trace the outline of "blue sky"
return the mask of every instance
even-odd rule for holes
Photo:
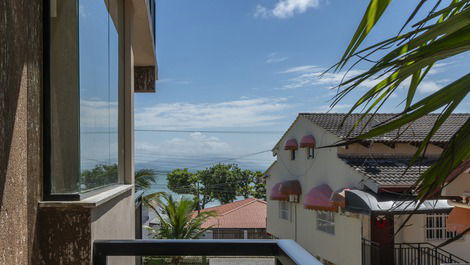
[[[299,112],[324,112],[329,110],[329,101],[334,94],[330,88],[339,83],[343,73],[331,73],[319,78],[319,74],[338,60],[348,43],[369,1],[318,0],[161,0],[157,2],[157,49],[160,79],[155,94],[139,94],[135,95],[136,161],[138,167],[145,166],[165,170],[180,167],[198,168],[207,166],[216,161],[238,162],[241,166],[263,170],[274,160],[269,152],[251,156],[244,155],[271,149]],[[467,72],[469,55],[465,54],[437,65],[419,89],[417,97],[423,97]],[[415,5],[415,1],[396,0],[365,44],[381,40],[396,33]],[[400,103],[405,93],[404,88],[399,90],[382,112],[395,112],[401,109]],[[361,91],[357,91],[331,111],[346,112]],[[249,134],[209,133],[209,131],[262,131],[267,133]],[[148,130],[186,130],[195,132],[142,132]],[[469,112],[470,106],[468,100],[460,107],[459,112]],[[363,87],[362,91],[374,84],[372,80]],[[360,65],[356,71],[364,70],[366,65]]]

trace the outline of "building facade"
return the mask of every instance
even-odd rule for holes
[[[157,73],[155,45],[155,2],[151,0],[92,0],[49,1],[35,0],[9,0],[0,2],[0,87],[0,264],[92,264],[92,241],[99,239],[132,239],[136,238],[133,151],[133,92],[154,92]],[[135,264],[135,257],[112,257],[109,264]]]
[[[407,169],[411,157],[415,152],[417,143],[421,142],[433,123],[436,115],[430,115],[412,125],[409,129],[398,136],[393,134],[365,142],[356,143],[345,146],[333,146],[351,133],[352,137],[360,132],[352,129],[359,116],[353,115],[345,121],[344,126],[340,126],[345,116],[341,114],[326,114],[304,113],[299,115],[273,149],[276,160],[266,172],[268,204],[267,231],[277,238],[292,238],[325,264],[397,264],[405,258],[398,248],[411,248],[413,251],[419,247],[414,243],[428,244],[431,249],[453,236],[455,232],[446,230],[447,215],[453,208],[445,199],[429,200],[422,204],[403,228],[399,229],[410,212],[416,208],[411,190],[412,186],[422,172],[435,162],[450,136],[469,118],[469,114],[453,115],[449,121],[431,142],[423,161]],[[470,247],[470,238],[467,236],[435,251],[448,252],[465,260],[470,259],[467,249]],[[372,126],[390,118],[388,114],[379,114],[374,118]]]

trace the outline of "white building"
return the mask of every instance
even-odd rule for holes
[[[268,206],[267,231],[275,237],[293,239],[326,264],[348,265],[361,264],[440,264],[440,262],[463,262],[470,259],[470,237],[468,236],[442,248],[433,248],[456,234],[445,230],[447,215],[452,209],[445,199],[427,201],[420,206],[417,212],[397,234],[398,229],[416,205],[412,203],[413,195],[409,191],[422,172],[434,163],[451,136],[470,116],[469,114],[453,114],[432,139],[426,152],[424,160],[406,170],[411,157],[434,123],[438,115],[429,115],[415,122],[405,130],[401,130],[399,137],[395,132],[383,137],[377,137],[372,140],[339,147],[324,147],[333,145],[347,136],[360,116],[355,114],[346,119],[341,128],[345,114],[319,114],[301,113],[274,147],[273,152],[277,159],[266,172],[267,180]],[[394,114],[377,114],[365,129],[391,118]],[[361,128],[361,123],[349,136],[358,135]],[[426,263],[417,263],[420,259],[432,259]]]

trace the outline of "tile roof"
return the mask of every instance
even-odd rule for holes
[[[410,186],[414,184],[422,173],[429,168],[432,164],[436,162],[436,159],[429,158],[421,161],[408,168],[410,157],[368,157],[346,156],[340,156],[341,159],[356,170],[376,183],[380,186]]]
[[[217,215],[217,216],[209,218],[201,227],[206,228],[212,226],[215,228],[266,228],[267,204],[265,201],[253,198],[247,199],[205,209],[200,212],[214,211]]]
[[[341,124],[347,114],[327,113],[299,113],[299,117],[303,117],[341,138],[346,138],[356,122],[358,121],[362,114],[352,114],[347,118],[342,127]],[[380,142],[419,142],[423,140],[434,124],[439,114],[429,114],[414,122],[408,127],[400,130],[396,130],[385,135],[373,138],[372,140]],[[444,143],[449,141],[451,137],[470,117],[469,113],[463,114],[452,114],[441,127],[432,138],[430,142],[439,143]],[[376,114],[371,122],[365,128],[364,132],[383,122],[390,120],[398,114]],[[366,119],[363,119],[355,129],[351,133],[349,137],[358,136],[371,115],[368,115]],[[397,138],[398,133],[402,134]]]

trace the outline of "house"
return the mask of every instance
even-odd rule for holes
[[[267,205],[266,201],[253,198],[249,198],[247,199],[212,207],[201,210],[201,212],[213,212],[217,215],[209,218],[202,226],[202,228],[209,228],[203,238],[208,239],[266,239],[270,237],[266,234],[266,223]]]
[[[376,114],[366,126],[365,122],[370,116],[359,122],[360,114],[352,114],[347,119],[345,114],[300,113],[272,150],[276,160],[266,171],[268,205],[267,232],[278,238],[293,239],[325,264],[415,264],[423,258],[433,261],[426,264],[455,263],[469,261],[470,236],[465,237],[442,248],[433,247],[456,235],[446,230],[447,217],[454,207],[444,198],[427,200],[417,208],[413,200],[412,186],[423,171],[435,162],[452,135],[468,120],[470,114],[453,114],[432,138],[424,159],[408,168],[409,162],[417,147],[432,127],[438,115],[430,114],[397,131],[369,140],[338,147],[333,145],[347,137],[354,136],[394,117],[394,114]],[[416,209],[415,213],[403,228],[399,229],[408,215]],[[358,127],[353,129],[357,121]]]
[[[135,240],[139,235],[139,201],[134,192],[133,137],[133,93],[155,91],[157,68],[155,44],[155,0],[119,0],[93,1],[82,0],[52,1],[34,0],[1,0],[0,9],[0,127],[0,264],[47,264],[92,265],[93,245],[97,240],[114,239]],[[135,264],[136,257],[109,257],[109,264]]]
[[[449,175],[446,179],[446,184],[440,194],[442,198],[448,199],[448,203],[454,207],[450,213],[447,222],[447,231],[461,234],[467,231],[463,237],[468,240],[470,236],[470,160],[466,160]]]

